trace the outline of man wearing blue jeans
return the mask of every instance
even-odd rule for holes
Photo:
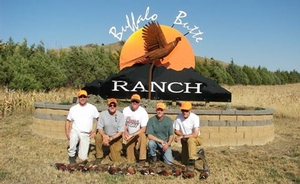
[[[157,161],[157,157],[156,150],[160,150],[163,158],[163,161],[167,164],[172,164],[174,159],[172,155],[171,144],[174,138],[173,121],[169,117],[164,115],[166,109],[166,105],[163,103],[157,103],[156,108],[156,115],[150,118],[148,122],[146,130],[146,134],[149,140],[148,145],[150,160],[153,163]]]

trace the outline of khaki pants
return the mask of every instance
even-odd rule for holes
[[[120,161],[121,159],[122,141],[122,136],[119,137],[110,142],[109,149],[110,151],[109,156],[111,160],[115,162],[116,161]],[[103,147],[102,143],[103,139],[102,135],[99,133],[97,133],[95,137],[96,156],[96,158],[102,158],[104,155],[103,151]]]
[[[127,141],[126,148],[127,160],[130,162],[134,162],[136,160],[135,155],[135,150],[133,149],[139,149],[139,160],[146,160],[147,154],[147,141],[145,133],[141,133]]]
[[[193,138],[195,137],[191,137],[187,139],[181,139],[182,148],[181,155],[181,159],[183,164],[187,164],[190,158],[191,159],[195,159],[195,161],[199,157],[196,152],[197,152],[197,146],[201,146],[203,143],[203,139],[201,137]]]

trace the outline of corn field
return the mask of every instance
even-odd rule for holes
[[[220,105],[234,108],[235,106],[271,108],[275,110],[275,116],[284,117],[298,118],[300,113],[300,83],[295,84],[280,85],[268,86],[244,86],[240,85],[230,86],[222,86],[232,93],[232,102],[226,103],[219,103],[215,102],[210,104]],[[34,109],[34,102],[46,102],[61,103],[65,104],[72,103],[72,99],[76,96],[78,89],[62,88],[63,89],[53,90],[49,92],[27,92],[15,90],[0,89],[0,106],[1,118],[12,115],[15,112],[23,112],[32,113]],[[105,103],[101,97],[95,97],[95,95],[91,95],[89,102],[93,103],[98,102]],[[151,106],[156,105],[149,100],[142,98],[142,102]]]

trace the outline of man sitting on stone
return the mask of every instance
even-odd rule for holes
[[[147,125],[146,132],[147,136],[149,140],[148,145],[150,160],[151,164],[157,160],[157,156],[156,151],[157,149],[161,151],[162,156],[163,160],[166,164],[171,164],[173,163],[173,159],[171,147],[171,144],[174,138],[173,123],[173,121],[167,116],[165,116],[166,105],[163,103],[157,103],[156,108],[156,115],[150,118]]]
[[[195,160],[197,160],[199,156],[196,152],[197,148],[197,146],[199,146],[203,144],[203,140],[200,136],[200,121],[199,116],[192,112],[191,113],[192,107],[192,106],[191,102],[182,102],[180,107],[181,113],[176,116],[178,117],[176,117],[173,125],[176,136],[175,137],[175,142],[181,142],[182,146],[181,156],[183,165],[184,164],[193,165],[195,165]]]
[[[95,135],[96,157],[96,162],[100,163],[103,159],[104,155],[103,150],[103,146],[109,146],[110,153],[109,154],[109,158],[113,161],[120,161],[121,159],[122,141],[122,135],[124,131],[125,121],[125,119],[122,113],[118,110],[117,109],[117,101],[115,98],[111,98],[107,100],[108,108],[108,109],[103,111],[100,113],[98,122],[97,127],[98,131],[96,137]]]

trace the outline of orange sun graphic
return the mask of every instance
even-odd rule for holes
[[[181,40],[171,53],[162,60],[160,62],[156,62],[156,66],[164,66],[168,69],[172,69],[178,71],[180,71],[185,68],[191,68],[189,67],[195,68],[195,58],[193,50],[186,37],[181,33],[175,29],[171,27],[163,25],[160,25],[163,32],[168,43],[172,41],[177,37],[181,37]],[[127,40],[123,46],[121,51],[120,60],[120,70],[127,67],[130,67],[136,63],[128,62],[145,54],[144,45],[144,41],[142,37],[142,28],[132,34]]]

